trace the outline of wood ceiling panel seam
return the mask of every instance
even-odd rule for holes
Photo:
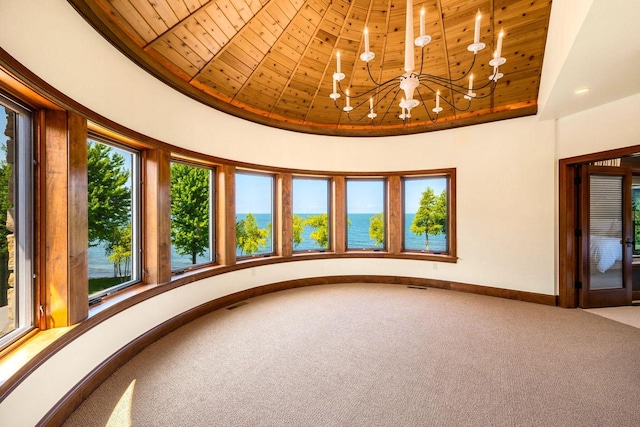
[[[121,17],[118,19],[110,19],[119,29],[132,38],[135,44],[141,48],[150,41],[156,38],[158,34],[142,15],[127,1],[114,0],[109,2],[109,6],[102,1],[96,3],[100,10],[108,16]],[[119,3],[124,10],[120,10],[117,6]],[[130,21],[134,21],[138,24],[136,26]],[[125,15],[129,17],[125,19]]]
[[[182,0],[185,6],[191,15],[191,13],[193,13],[202,6],[201,2],[197,0]]]
[[[258,65],[258,61],[245,57],[247,56],[238,55],[242,53],[238,47],[233,49],[229,49],[224,52],[225,53],[218,58],[218,62],[223,62],[230,66],[240,74],[248,78]],[[238,57],[242,56],[242,58]]]
[[[173,27],[180,19],[174,12],[166,0],[154,0],[149,2],[153,8],[158,14],[169,28]]]
[[[189,9],[184,2],[185,1],[179,0],[175,0],[170,2],[169,1],[168,5],[171,9],[174,14],[175,14],[179,21],[183,19],[188,16],[189,16],[190,12]]]
[[[242,17],[238,12],[233,4],[230,0],[217,0],[216,5],[222,12],[227,18],[236,31],[236,33],[247,24]]]
[[[264,11],[269,2],[266,2],[262,7],[258,13],[254,14],[251,20],[247,23],[239,30],[234,34],[233,38],[230,38],[212,58],[208,62],[200,71],[197,75],[193,76],[192,80],[196,80],[199,74],[201,73],[214,63],[214,62],[219,55],[223,54],[230,44],[232,44],[238,35],[244,32],[253,32],[251,27],[253,23],[258,21],[258,15]],[[254,31],[255,36],[254,39],[262,39]],[[215,19],[211,18],[214,22],[215,22]]]
[[[274,23],[280,30],[280,34],[282,33],[290,21],[291,21],[283,11],[278,5],[277,3],[273,3],[269,5],[266,13],[270,16]]]
[[[156,39],[161,37],[166,34],[172,31],[176,28],[180,26],[184,23],[190,20],[195,19],[197,14],[202,11],[205,7],[211,3],[211,0],[204,6],[202,6],[191,14],[182,19],[177,21],[174,25],[165,28],[163,32],[159,33]],[[143,49],[149,46],[154,41],[150,41],[147,45],[143,47]]]
[[[206,14],[218,25],[228,39],[231,41],[238,31],[231,23],[226,16],[218,6],[216,2],[206,9],[205,10]]]
[[[156,10],[152,7],[150,3],[146,2],[136,2],[135,4],[130,0],[126,0],[127,3],[129,3],[131,7],[137,10],[137,11],[154,30],[156,34],[160,35],[164,33],[169,27]],[[115,3],[119,0],[114,0]]]
[[[334,58],[337,50],[337,46],[340,40],[340,36],[339,34],[336,38],[330,54],[329,59],[326,63],[322,72],[321,77],[318,81],[318,87],[313,95],[308,107],[307,114],[305,115],[303,123],[307,123],[310,112],[312,111],[316,102],[316,99],[321,90],[321,87],[326,78],[327,72],[331,63],[331,58]],[[344,19],[341,29],[339,33],[340,35],[348,23],[348,19]],[[355,2],[350,2],[348,10],[346,16],[349,16],[353,7]],[[328,14],[330,9],[334,6],[332,2],[327,9],[324,16]]]
[[[247,84],[251,82],[255,73],[261,66],[267,58],[267,54],[269,50],[260,58],[258,65],[254,68],[252,73],[247,78],[231,100],[234,101],[239,94],[241,94]],[[246,31],[252,31],[251,25],[254,21],[260,24],[260,25],[264,25],[260,19],[260,15],[263,13],[267,13],[267,9],[268,3],[265,3],[265,5],[259,12],[255,14],[252,20],[249,24],[245,25]],[[218,55],[221,55],[225,49],[224,47]],[[210,62],[211,64],[216,58],[215,56]],[[286,31],[283,29],[281,33],[282,34]],[[259,34],[253,33],[257,36]],[[288,23],[291,24],[292,20]],[[267,31],[266,27],[264,31]]]
[[[166,68],[173,72],[178,77],[185,81],[190,81],[193,65],[183,57],[163,40],[158,42],[154,47],[148,47],[145,51],[148,55],[155,59],[159,64],[163,64]],[[157,46],[162,46],[162,52],[156,49]]]
[[[247,0],[246,3],[249,8],[253,14],[254,15],[263,7],[263,2],[258,0]],[[265,3],[267,3],[267,1],[264,2]]]
[[[173,34],[184,43],[202,59],[205,63],[213,57],[214,53],[206,44],[201,42],[199,37],[191,31],[189,29],[186,25],[179,27],[175,29]]]
[[[250,21],[254,14],[250,7],[249,6],[246,1],[233,0],[232,4],[235,8],[237,13],[238,13],[245,23]]]
[[[178,60],[182,65],[176,64],[190,77],[199,71],[201,66],[205,61],[201,58],[186,45],[179,49],[173,45],[181,45],[181,40],[175,35],[172,34],[157,40],[146,51],[154,50],[170,61],[174,58]]]
[[[291,70],[290,75],[284,87],[286,88],[299,66],[300,60],[296,64],[295,68]],[[281,98],[283,91],[280,91],[279,97],[277,98],[272,107],[269,111],[269,116],[273,110],[277,105]],[[288,26],[284,29],[283,34],[286,34],[290,26],[292,26],[295,20],[295,16],[294,19],[290,20]],[[311,38],[309,42],[306,46],[305,49],[300,58],[304,58],[306,50],[308,49],[308,45],[310,44],[312,39]],[[268,57],[265,55],[260,64],[257,68],[261,67]],[[275,47],[281,40],[280,38],[273,46]],[[303,6],[299,9],[298,14],[304,7],[304,3]],[[242,92],[243,88],[242,89],[238,92]]]
[[[188,20],[184,24],[185,29],[191,33],[197,40],[211,52],[211,56],[215,55],[220,49],[223,46],[217,42],[210,34],[204,26],[196,19]]]
[[[194,21],[203,28],[206,32],[220,47],[218,50],[228,43],[229,39],[224,32],[205,10],[203,10],[194,15]]]

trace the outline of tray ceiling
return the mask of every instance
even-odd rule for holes
[[[432,40],[424,49],[424,71],[448,79],[459,79],[466,72],[474,57],[466,48],[473,40],[475,14],[482,11],[480,38],[488,47],[479,52],[473,72],[477,83],[485,84],[494,67],[488,66],[501,28],[505,33],[501,55],[508,61],[499,68],[504,75],[491,95],[488,87],[479,91],[469,110],[463,111],[468,104],[461,95],[443,91],[442,96],[452,100],[453,107],[445,103],[437,123],[431,123],[424,107],[415,107],[406,123],[398,118],[400,97],[376,95],[377,119],[349,120],[364,114],[342,112],[344,96],[337,100],[338,108],[330,98],[337,51],[341,52],[342,70],[347,77],[340,83],[343,89],[349,87],[353,96],[373,88],[366,65],[359,57],[364,48],[363,29],[369,27],[371,49],[376,55],[370,66],[372,76],[380,82],[403,74],[406,1],[399,0],[69,0],[72,5],[105,37],[134,61],[172,87],[219,110],[263,124],[297,131],[334,135],[387,135],[422,132],[535,114],[551,5],[551,0],[431,0],[414,3],[414,30],[418,36],[420,7],[426,7],[425,27]],[[434,108],[434,95],[425,88],[421,91],[428,109]],[[420,48],[414,48],[417,66],[421,59]]]

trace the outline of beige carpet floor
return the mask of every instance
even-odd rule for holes
[[[609,319],[635,327],[640,329],[640,305],[636,305],[632,306],[610,307],[590,309],[585,309],[587,312],[605,317]]]
[[[370,284],[347,284],[301,288],[261,296],[231,310],[222,309],[195,320],[148,347],[110,377],[67,419],[66,426],[516,426],[640,426],[640,330],[590,313],[437,289],[419,290],[396,285]]]

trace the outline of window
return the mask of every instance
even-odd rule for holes
[[[171,164],[171,269],[174,271],[213,261],[213,237],[212,226],[214,222],[212,216],[213,184],[212,169],[175,162]]]
[[[633,218],[632,216],[633,224],[633,237],[634,241],[633,250],[633,256],[635,257],[640,256],[640,176],[632,176],[632,202]]]
[[[448,176],[431,176],[429,177],[415,177],[404,178],[403,185],[404,203],[403,207],[404,215],[404,251],[418,251],[430,253],[449,253],[448,232],[449,211],[448,182]]]
[[[273,234],[274,224],[274,176],[265,174],[249,172],[238,172],[235,179],[236,189],[236,256],[240,257],[273,254],[274,250]]]
[[[329,180],[322,178],[311,178],[293,177],[293,251],[318,251],[327,250],[330,246],[329,229]]]
[[[33,325],[32,249],[33,245],[32,214],[32,175],[32,119],[29,111],[0,96],[0,281],[0,346],[9,342]]]
[[[88,263],[88,282],[90,299],[98,298],[123,288],[140,280],[140,265],[139,184],[140,180],[139,163],[139,155],[132,151],[93,138],[88,140],[88,234],[89,240]]]
[[[347,250],[376,250],[385,249],[385,232],[386,228],[385,201],[385,179],[347,179],[346,184],[347,206]]]

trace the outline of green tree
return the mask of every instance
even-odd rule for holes
[[[442,233],[446,233],[447,207],[447,200],[446,189],[437,197],[434,191],[430,186],[423,192],[420,201],[420,205],[412,223],[410,229],[414,234],[418,235],[425,234],[425,250],[429,252],[429,235],[437,235]]]
[[[88,142],[88,206],[89,242],[92,247],[102,243],[106,245],[106,251],[109,256],[122,240],[122,230],[131,222],[131,187],[127,185],[131,172],[124,167],[125,158],[110,147],[104,144],[93,142]]]
[[[10,179],[12,168],[10,164],[9,165],[3,157],[0,161],[0,307],[8,304],[7,293],[9,273],[8,268],[8,260],[9,258],[7,237],[10,233],[5,225],[7,221],[7,214],[13,207],[9,197],[11,193],[10,184]],[[6,153],[6,147],[0,147],[0,153]]]
[[[250,213],[247,213],[244,219],[236,222],[236,247],[240,249],[242,254],[251,255],[256,252],[262,247],[266,247],[266,242],[269,235],[269,228],[258,228],[257,222],[254,215]]]
[[[210,205],[209,184],[210,174],[207,169],[177,163],[173,163],[171,167],[171,239],[177,253],[181,255],[191,255],[191,264],[196,264],[197,256],[202,256],[209,247],[210,241],[209,235],[210,225]]]
[[[108,260],[114,264],[114,277],[126,278],[130,276],[130,264],[132,252],[132,230],[131,223],[129,223],[116,231],[116,241],[112,242],[113,246],[109,248],[110,253]]]
[[[328,232],[328,213],[314,215],[308,217],[304,223],[304,225],[310,227],[315,230],[310,233],[310,237],[322,248],[328,248],[328,243],[329,239]]]
[[[375,246],[378,246],[384,243],[385,238],[384,221],[383,213],[379,213],[371,217],[370,219],[369,236],[375,240]]]
[[[302,235],[304,231],[306,220],[300,216],[294,213],[293,218],[293,242],[294,248],[296,247],[304,241],[304,239]]]

